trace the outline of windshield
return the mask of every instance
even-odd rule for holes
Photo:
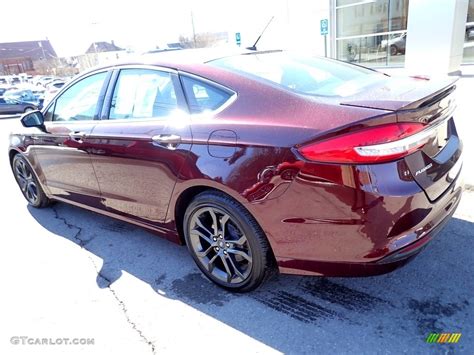
[[[273,82],[287,89],[304,94],[323,96],[339,96],[344,97],[354,95],[374,84],[382,82],[387,79],[385,75],[371,70],[346,63],[328,59],[308,56],[300,56],[283,52],[268,52],[227,57],[211,61],[210,64],[226,69]]]

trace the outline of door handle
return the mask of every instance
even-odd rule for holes
[[[74,140],[82,143],[83,139],[86,137],[86,133],[84,132],[71,132],[70,134],[69,132],[69,137]]]
[[[161,135],[156,135],[152,137],[153,145],[158,146],[164,147],[164,148],[172,150],[175,150],[177,147],[181,142],[181,138],[179,135],[171,134],[159,134]]]

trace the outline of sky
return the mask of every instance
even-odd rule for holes
[[[187,0],[154,1],[146,0],[113,1],[107,0],[54,1],[50,0],[22,0],[20,5],[29,11],[18,11],[18,4],[14,2],[2,5],[2,13],[15,13],[16,16],[2,16],[2,28],[7,30],[0,31],[0,42],[8,42],[32,40],[49,39],[59,56],[69,56],[83,54],[93,41],[114,41],[118,46],[140,52],[164,45],[169,42],[176,42],[180,35],[192,37],[191,13],[193,13],[195,33],[216,31],[241,32],[243,45],[251,45],[271,17],[276,16],[268,32],[270,32],[287,21],[288,0],[252,0],[226,1],[204,0],[195,1]]]

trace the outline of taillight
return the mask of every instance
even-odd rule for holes
[[[411,153],[425,145],[430,137],[433,133],[433,129],[424,130],[425,126],[420,123],[393,123],[364,129],[300,147],[298,150],[306,159],[319,162],[342,163],[375,163],[399,159]]]

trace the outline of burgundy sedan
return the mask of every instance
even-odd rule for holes
[[[15,178],[28,202],[35,207],[47,207],[52,200],[66,202],[153,230],[169,240],[186,245],[196,264],[209,279],[226,289],[243,292],[254,289],[275,271],[292,274],[336,276],[363,276],[388,272],[405,263],[427,245],[454,213],[462,194],[461,170],[462,146],[453,119],[455,86],[452,80],[429,80],[421,78],[396,78],[358,66],[329,59],[298,55],[280,51],[227,53],[202,50],[185,50],[158,54],[145,60],[95,69],[79,76],[65,86],[43,110],[25,114],[22,119],[24,131],[11,134],[9,156]]]

